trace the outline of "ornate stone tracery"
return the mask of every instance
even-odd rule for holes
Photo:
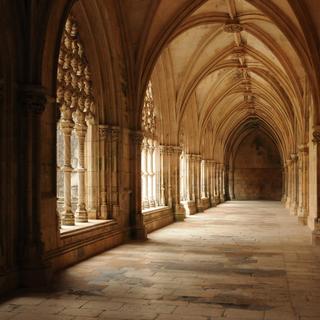
[[[59,55],[57,75],[57,102],[60,113],[60,117],[57,130],[60,130],[63,136],[63,146],[58,139],[57,148],[58,159],[64,159],[57,169],[58,180],[58,190],[63,188],[63,197],[58,198],[58,211],[59,209],[59,203],[63,203],[60,213],[62,214],[62,224],[70,225],[74,225],[75,221],[82,222],[88,222],[88,217],[85,200],[85,144],[88,127],[93,121],[95,112],[91,78],[89,66],[79,34],[78,25],[75,19],[70,15],[66,22],[61,42]],[[76,218],[73,212],[73,202],[76,202]],[[62,149],[64,155],[60,154]],[[73,167],[77,164],[77,168]]]

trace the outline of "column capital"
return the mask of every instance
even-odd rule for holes
[[[36,115],[40,115],[44,112],[45,108],[46,105],[49,99],[45,92],[44,88],[40,86],[34,85],[22,85],[19,89],[21,102],[23,106],[25,112],[30,113]]]
[[[71,120],[67,120],[61,119],[59,123],[60,123],[60,128],[63,133],[67,135],[71,135],[73,129],[75,125],[72,119]]]
[[[120,135],[120,128],[116,126],[112,126],[110,129],[111,136],[111,140],[114,142],[115,142],[119,141]]]
[[[319,143],[318,144],[320,143],[320,126],[318,125],[313,128],[314,129],[313,134],[312,132],[313,137],[312,141],[315,143]]]
[[[105,139],[107,138],[108,132],[108,126],[106,125],[99,125],[99,134],[100,138]]]
[[[292,153],[291,152],[290,157],[293,162],[296,162],[298,159],[298,155],[296,153]]]
[[[298,149],[300,153],[307,153],[309,152],[309,148],[308,145],[304,144],[302,144],[298,146]]]

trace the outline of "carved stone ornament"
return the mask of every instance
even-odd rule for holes
[[[23,86],[21,90],[21,101],[23,105],[25,111],[28,112],[38,115],[42,114],[45,109],[46,104],[47,102],[47,98],[42,87],[36,86]]]
[[[234,19],[235,20],[230,20],[225,23],[223,27],[223,30],[228,33],[237,33],[243,31],[243,27],[240,24],[238,20]]]
[[[154,136],[156,129],[156,122],[155,109],[153,97],[152,84],[150,80],[149,82],[146,91],[144,99],[144,104],[142,112],[142,129],[145,137],[152,138],[154,138]]]
[[[296,161],[298,160],[298,155],[295,153],[294,153],[290,154],[290,156],[291,160],[295,162]]]
[[[99,134],[100,138],[106,139],[108,135],[108,127],[106,126],[101,126],[103,125],[99,126]]]
[[[61,41],[58,63],[57,78],[57,102],[60,107],[61,113],[69,108],[72,114],[81,111],[88,122],[91,123],[94,116],[95,106],[93,95],[91,76],[90,70],[87,59],[85,55],[83,46],[78,31],[78,24],[71,15],[67,20]]]
[[[309,151],[309,149],[308,145],[306,145],[302,144],[304,145],[299,145],[298,148],[299,152],[302,153],[308,153]]]
[[[313,133],[313,137],[312,141],[315,143],[320,143],[320,130],[318,129],[317,131],[316,129]]]

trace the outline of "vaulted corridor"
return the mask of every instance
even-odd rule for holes
[[[20,291],[13,298],[3,302],[0,306],[0,319],[47,319],[111,319],[204,320],[215,319],[238,320],[242,319],[271,320],[315,320],[320,318],[320,249],[312,245],[310,230],[305,226],[300,225],[279,202],[255,201],[231,201],[199,214],[188,217],[185,221],[172,224],[149,235],[149,240],[145,242],[134,242],[123,245],[80,263],[61,272],[53,282],[54,286],[47,291],[32,293]]]

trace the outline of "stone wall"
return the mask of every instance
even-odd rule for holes
[[[282,173],[279,153],[276,147],[273,143],[271,139],[261,132],[256,131],[245,138],[240,145],[235,156],[234,167],[234,195],[236,200],[280,200],[282,192]]]

